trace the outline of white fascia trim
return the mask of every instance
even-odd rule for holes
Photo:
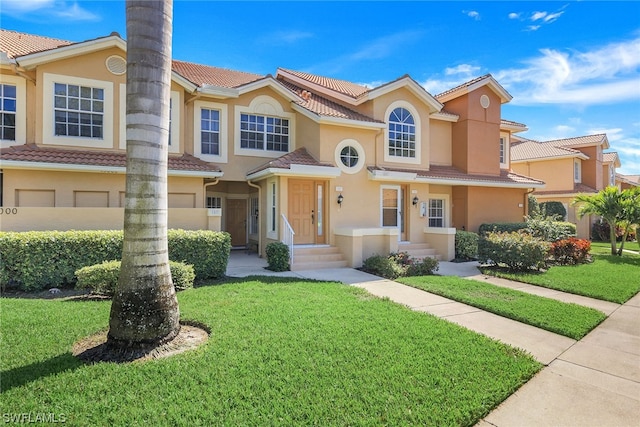
[[[519,126],[508,124],[501,124],[500,129],[503,130],[512,131],[510,132],[516,133],[523,132],[529,130],[526,126]]]
[[[430,119],[432,119],[450,122],[456,122],[459,120],[459,116],[457,115],[441,113],[442,112],[437,112],[435,113],[431,113],[429,116]]]
[[[172,81],[176,82],[179,85],[191,93],[195,92],[199,87],[178,73],[174,71],[172,71]]]
[[[240,95],[245,94],[249,92],[268,87],[272,89],[282,96],[290,101],[295,101],[301,99],[283,86],[279,83],[271,76],[249,83],[237,88],[237,90]]]
[[[543,183],[539,184],[531,183],[510,183],[486,181],[465,180],[459,179],[446,179],[440,178],[418,177],[415,181],[423,183],[444,185],[457,186],[489,187],[506,188],[520,188],[524,189],[539,188],[543,188],[547,185]]]
[[[583,160],[588,160],[589,158],[588,156],[582,153],[570,154],[559,156],[552,156],[537,158],[530,159],[516,160],[511,159],[511,164],[520,164],[525,163],[545,161],[556,160],[576,158]]]
[[[213,85],[204,85],[196,90],[203,95],[221,99],[236,98],[240,97],[238,89],[231,88],[227,88]]]
[[[8,57],[6,53],[7,52],[0,52],[0,65],[7,66],[17,65],[14,59]]]
[[[321,93],[335,99],[337,99],[352,105],[358,105],[356,99],[352,97],[330,89],[320,85],[301,78],[297,76],[288,73],[279,69],[276,74],[276,78],[279,76],[285,76],[287,80],[294,82],[294,84],[303,88],[310,88],[314,91]]]
[[[445,103],[451,100],[471,92],[483,86],[488,85],[501,99],[501,103],[506,103],[512,100],[512,96],[491,76],[490,76],[475,83],[469,86],[466,86],[447,94],[440,97],[439,98],[440,101]]]
[[[106,37],[61,47],[51,50],[26,55],[18,58],[18,62],[20,66],[26,69],[32,69],[39,65],[50,62],[56,61],[113,47],[117,47],[126,52],[126,42],[118,36],[110,36]]]
[[[351,237],[374,236],[398,236],[398,227],[390,228],[354,228],[340,227],[333,230],[335,235]]]
[[[412,182],[416,181],[417,177],[417,173],[406,172],[390,171],[384,171],[376,170],[374,171],[369,171],[369,179],[375,181],[381,181],[408,182]]]
[[[433,112],[439,112],[445,106],[437,100],[422,87],[409,77],[405,77],[390,84],[384,85],[367,92],[366,95],[358,99],[356,105],[359,105],[365,102],[394,91],[405,86],[409,90],[426,104],[430,106],[433,110]]]
[[[2,169],[40,170],[63,171],[101,173],[126,174],[126,167],[108,166],[101,166],[74,164],[67,164],[36,162],[9,161],[2,161]],[[223,176],[223,172],[210,172],[190,171],[174,170],[168,169],[168,176],[200,177],[207,178],[218,178]]]
[[[251,180],[255,180],[272,176],[292,176],[301,177],[324,178],[329,179],[339,177],[342,173],[340,169],[336,167],[316,166],[292,164],[289,169],[277,168],[268,168],[246,176],[246,179]]]

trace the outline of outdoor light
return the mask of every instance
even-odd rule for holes
[[[340,194],[337,199],[337,203],[341,206],[342,202],[343,204],[344,197]]]
[[[418,204],[419,200],[417,196],[414,196],[414,199],[413,197],[412,202],[413,206],[416,206]]]

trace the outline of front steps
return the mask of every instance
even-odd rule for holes
[[[400,242],[398,245],[398,252],[407,252],[410,257],[421,260],[428,257],[441,261],[442,259],[441,255],[437,254],[436,250],[431,247],[428,243],[418,243]]]
[[[289,269],[295,271],[319,269],[342,268],[349,266],[347,261],[337,247],[327,246],[294,247],[293,254],[293,262]]]

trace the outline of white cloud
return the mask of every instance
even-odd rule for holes
[[[463,11],[463,13],[472,18],[475,20],[481,20],[480,13],[474,10],[470,10],[472,11]]]
[[[2,0],[2,14],[6,14],[18,19],[24,19],[28,20],[39,19],[50,19],[51,17],[62,18],[68,21],[98,21],[100,17],[83,8],[76,2],[72,2],[52,0]]]
[[[611,44],[588,52],[562,51],[551,49],[542,49],[539,56],[525,61],[523,67],[503,70],[493,74],[514,96],[513,104],[570,104],[593,105],[640,99],[640,38],[624,42]]]
[[[544,18],[547,16],[547,12],[545,11],[537,11],[539,12],[535,12],[530,16],[531,21],[536,21]]]
[[[454,67],[449,67],[444,70],[444,78],[440,78],[437,76],[431,76],[433,77],[421,83],[421,84],[427,91],[433,95],[436,95],[457,86],[474,78],[479,76],[481,72],[481,67],[468,64],[461,64]]]
[[[562,135],[569,135],[574,133],[576,129],[574,127],[566,125],[558,125],[554,127],[554,131]]]
[[[54,4],[54,0],[2,0],[2,7],[3,11],[9,14],[13,14],[26,13],[36,10],[52,7]]]
[[[538,25],[530,25],[526,27],[526,31],[536,31],[542,26]]]
[[[551,23],[557,20],[564,12],[562,11],[559,12],[551,14],[549,14],[544,17],[543,21],[546,23]]]
[[[519,13],[511,12],[513,13],[509,13],[508,16],[509,19],[520,19],[521,15],[521,13]]]
[[[287,31],[280,31],[273,33],[267,35],[261,38],[261,42],[267,44],[293,44],[301,40],[307,39],[313,37],[313,33],[297,30],[289,30]]]
[[[467,64],[461,64],[455,67],[449,67],[445,69],[445,75],[454,75],[463,74],[468,76],[479,71],[480,67]]]

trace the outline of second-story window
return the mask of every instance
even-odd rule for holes
[[[574,160],[574,182],[577,183],[581,183],[581,165],[580,160],[576,160],[578,159]]]
[[[17,86],[5,84],[0,84],[0,139],[2,140],[15,141],[16,137],[16,125],[17,103]]]
[[[269,151],[288,152],[289,146],[289,120],[281,118],[243,113],[240,116],[240,144],[241,148],[264,150]]]
[[[390,156],[409,158],[416,158],[416,128],[413,115],[406,108],[398,107],[393,110],[389,116],[388,133],[388,148]]]
[[[220,113],[218,110],[203,108],[201,110],[201,153],[203,154],[220,155]]]
[[[54,88],[54,112],[55,122],[54,127],[56,136],[69,136],[102,139],[103,135],[104,111],[104,89],[70,84],[59,83],[55,83]]]
[[[506,162],[506,155],[505,157],[506,146],[505,148],[506,143],[505,138],[501,137],[500,140],[499,154],[499,158],[500,164],[505,164]]]

